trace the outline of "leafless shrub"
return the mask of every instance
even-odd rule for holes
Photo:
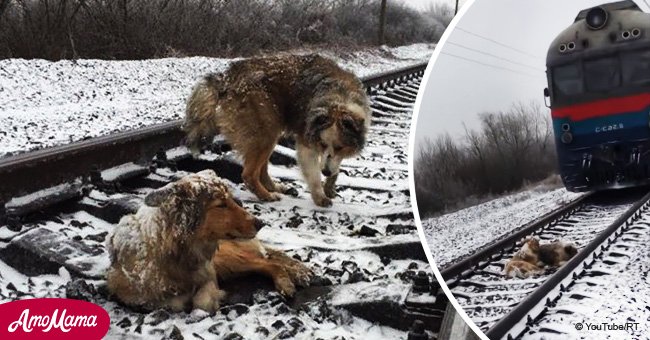
[[[425,8],[425,17],[430,21],[429,25],[435,27],[437,37],[436,40],[440,38],[445,29],[448,27],[454,16],[454,10],[451,5],[444,3],[437,2],[433,3],[429,3]]]
[[[471,202],[477,202],[484,198],[519,189],[531,182],[535,182],[545,179],[556,170],[556,159],[549,117],[542,112],[539,105],[533,103],[527,104],[518,103],[505,112],[480,114],[481,129],[477,130],[467,130],[463,140],[453,140],[448,134],[433,141],[426,140],[415,160],[414,174],[417,199],[419,211],[423,214],[433,214],[460,208]]]
[[[175,55],[244,56],[266,51],[284,50],[308,45],[365,46],[374,43],[378,27],[379,0],[255,0],[241,1],[217,0],[0,0],[0,58],[14,57],[56,59],[71,58],[137,59]],[[395,1],[389,1],[386,17],[386,43],[390,45],[434,41],[439,37],[438,26],[424,14]]]
[[[447,28],[452,20],[454,16],[454,8],[450,5],[445,3],[436,2],[430,3],[425,7],[425,12],[428,17],[432,18],[440,25],[445,28]]]

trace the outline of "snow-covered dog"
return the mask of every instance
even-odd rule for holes
[[[205,141],[209,141],[220,132],[241,155],[244,160],[242,178],[246,185],[262,201],[278,201],[287,188],[272,180],[268,173],[268,161],[280,137],[284,134],[295,137],[298,162],[315,204],[328,207],[336,195],[335,184],[342,160],[357,155],[364,147],[371,116],[369,102],[361,82],[353,74],[342,69],[333,61],[317,55],[298,56],[289,55],[276,57],[254,58],[235,62],[223,73],[208,75],[196,85],[188,101],[183,128],[187,135],[187,143],[195,152]],[[325,184],[321,183],[321,173],[326,177]]]
[[[511,277],[518,277],[525,278],[539,273],[543,270],[538,266],[539,258],[539,241],[534,238],[528,238],[524,243],[521,249],[515,253],[513,257],[508,261],[504,267],[504,275]]]
[[[211,170],[206,170],[189,175],[152,192],[145,197],[145,204],[134,214],[123,217],[106,244],[111,258],[111,266],[107,275],[108,289],[125,305],[147,309],[169,308],[175,311],[183,310],[190,306],[211,312],[217,309],[224,293],[218,289],[216,273],[212,260],[219,240],[230,239],[252,239],[263,225],[261,221],[253,217],[234,200],[226,184]]]
[[[540,244],[538,239],[534,238],[527,238],[522,247],[505,265],[503,273],[509,277],[518,277],[525,278],[542,272],[542,268],[546,266],[554,267],[558,267],[564,264],[572,258],[578,251],[576,246],[571,243],[559,240],[544,244]]]

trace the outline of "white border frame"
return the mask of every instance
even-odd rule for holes
[[[483,340],[490,340],[469,317],[452,294],[445,282],[435,262],[427,242],[417,206],[417,201],[415,193],[414,170],[415,133],[421,104],[428,81],[432,75],[433,68],[446,42],[451,34],[462,18],[476,0],[469,0],[463,4],[443,34],[435,49],[424,73],[422,82],[419,89],[413,111],[409,141],[408,154],[409,188],[414,219],[424,251],[428,261],[432,268],[435,277],[450,302],[466,324],[474,331],[477,336]]]

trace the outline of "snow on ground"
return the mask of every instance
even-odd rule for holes
[[[650,238],[650,217],[646,212],[645,216],[631,225],[629,230],[615,242],[593,266],[587,270],[587,274],[579,278],[545,314],[539,318],[523,338],[527,340],[592,339],[650,339],[650,283],[648,279],[650,268],[650,254],[647,249]],[[577,329],[576,324],[581,324],[583,329]]]
[[[394,258],[376,252],[376,247],[388,244],[420,247],[417,230],[408,214],[411,210],[407,184],[407,149],[411,114],[409,110],[386,111],[394,121],[374,121],[368,133],[367,148],[355,158],[343,162],[334,205],[329,208],[316,207],[311,200],[305,184],[293,167],[277,164],[270,165],[272,175],[298,190],[298,197],[285,196],[278,202],[260,202],[240,183],[230,182],[233,194],[244,201],[244,207],[268,224],[257,236],[268,245],[280,249],[312,268],[318,277],[315,287],[339,287],[333,302],[396,299],[405,295],[416,271],[430,272],[430,266],[419,257]],[[40,103],[26,110],[53,125],[49,132],[39,124],[28,130],[16,124],[15,134],[37,141],[47,134],[82,136],[174,118],[168,113],[179,108],[182,113],[183,100],[195,78],[216,67],[221,61],[205,58],[155,60],[146,62],[115,62],[89,61],[49,63],[42,61],[0,61],[0,65],[13,65],[12,79],[36,79],[24,74],[31,66],[42,65],[41,73],[63,81],[51,80],[37,90],[15,82],[13,88],[0,91],[0,99],[12,103],[15,110],[28,103]],[[168,182],[186,174],[187,169],[157,168],[142,184],[132,183],[115,192],[112,187],[94,187],[80,202],[80,209],[36,216],[16,228],[0,224],[0,302],[37,297],[65,297],[70,292],[87,297],[85,284],[91,284],[99,290],[106,285],[102,277],[110,263],[104,241],[114,226],[103,213],[122,205],[138,207],[149,190],[148,181]],[[107,300],[105,293],[92,294],[89,299],[107,310],[112,319],[107,339],[158,339],[162,338],[207,339],[407,339],[407,333],[354,316],[344,308],[330,303],[323,297],[294,309],[275,291],[256,290],[251,301],[225,306],[215,315],[194,311],[190,313],[169,313],[162,310],[140,313]],[[94,110],[110,108],[113,118],[98,115],[92,123],[71,115],[68,127],[58,124],[57,117],[73,106],[77,115],[90,116]],[[37,258],[33,269],[25,264],[42,252],[63,256],[65,267],[58,258],[52,269],[42,265],[42,257]],[[129,164],[102,171],[103,179],[115,179],[134,166]],[[203,161],[238,158],[233,151],[220,155],[207,152],[199,157]],[[43,109],[46,102],[58,103],[49,112],[59,113],[48,121]],[[182,146],[166,153],[169,159],[189,152]],[[410,59],[396,59],[391,69],[415,63]],[[31,195],[12,201],[16,205],[29,202],[40,195]],[[69,90],[85,94],[74,105],[65,103],[75,96]],[[95,91],[98,101],[87,98],[93,90],[92,85],[113,92]],[[393,48],[404,55],[422,47]],[[384,70],[378,62],[375,69],[358,67],[370,73]],[[13,249],[24,249],[26,243],[37,244],[27,252],[17,252]],[[13,142],[16,137],[6,136],[0,144],[7,151],[6,140]],[[281,146],[280,151],[286,155],[294,155],[295,151]],[[34,147],[39,144],[23,142],[11,145]],[[62,65],[75,70],[74,75],[64,73]],[[227,178],[228,169],[217,169],[220,176]],[[84,280],[70,282],[83,273]],[[6,121],[6,111],[2,111],[0,120]],[[362,52],[358,63],[367,62]],[[73,126],[81,122],[87,124],[80,128]],[[238,288],[249,280],[236,282]],[[144,98],[139,106],[134,98]],[[47,143],[67,142],[55,139]],[[12,123],[22,117],[12,116]],[[235,296],[236,288],[227,291]],[[354,290],[344,290],[351,284]]]
[[[577,198],[582,194],[570,193],[563,188],[547,191],[541,187],[510,195],[452,213],[421,221],[435,262],[440,270],[475,252],[479,249],[495,240],[501,239],[525,224],[552,211]]]
[[[185,338],[204,339],[214,338],[225,339],[333,339],[406,339],[406,333],[384,326],[375,324],[354,316],[344,310],[318,303],[306,309],[289,309],[286,300],[274,292],[258,291],[253,297],[254,304],[236,304],[214,315],[195,310],[190,313],[170,313],[160,310],[145,314],[134,312],[114,302],[98,298],[91,300],[109,312],[112,322],[106,339],[142,339],[161,338],[172,333],[175,326]],[[362,285],[377,280],[387,280],[388,284],[406,284],[399,277],[414,266],[422,270],[430,271],[427,263],[415,260],[393,260],[384,265],[377,254],[352,248],[377,244],[377,239],[352,236],[356,232],[344,226],[353,224],[356,230],[360,225],[369,225],[385,233],[385,219],[357,216],[334,209],[318,211],[309,203],[309,195],[301,188],[301,200],[305,201],[304,208],[296,209],[296,201],[284,196],[283,201],[261,204],[240,184],[230,183],[235,194],[245,200],[245,207],[270,224],[257,235],[261,240],[280,249],[287,249],[288,255],[300,258],[325,279],[336,285],[357,282]],[[0,224],[0,230],[7,241],[44,229],[50,230],[68,239],[76,239],[91,247],[103,250],[105,237],[114,226],[85,212],[57,215],[53,220],[39,222],[27,231],[12,232]],[[68,271],[61,266],[57,275],[26,276],[0,260],[0,302],[37,297],[65,297],[70,278]],[[91,265],[91,269],[87,274],[102,276],[109,265],[108,253],[100,251],[94,256],[83,255],[68,261]],[[88,201],[98,198],[111,198],[102,192],[93,190]],[[417,238],[414,232],[409,235],[396,235],[399,240],[412,241]],[[349,197],[345,193],[335,204],[343,206],[348,204]],[[85,282],[99,286],[104,285],[103,280]],[[0,239],[0,249],[9,245]],[[327,249],[312,249],[313,244]],[[408,199],[405,195],[399,195],[398,200]],[[349,303],[360,297],[349,297]],[[391,239],[387,234],[378,239]],[[141,201],[143,194],[138,194],[136,198]],[[125,196],[117,193],[116,198]]]
[[[82,60],[69,60],[57,61],[13,59],[0,60],[0,157],[18,153],[62,144],[181,118],[184,112],[185,101],[195,83],[206,73],[224,71],[232,59],[194,57],[128,61]],[[434,46],[429,44],[416,44],[402,47],[371,49],[343,53],[316,51],[337,60],[343,67],[354,72],[359,76],[365,76],[428,61]],[[315,51],[294,51],[301,54]]]

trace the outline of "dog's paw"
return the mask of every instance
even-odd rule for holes
[[[277,291],[281,294],[286,297],[293,297],[296,291],[295,285],[289,277],[280,277],[275,280],[275,286]]]
[[[289,264],[285,265],[285,269],[291,280],[294,284],[300,287],[307,287],[310,285],[311,279],[314,275],[313,271],[311,269],[301,262],[290,258]]]
[[[215,284],[208,283],[199,290],[194,296],[192,300],[192,304],[194,309],[198,309],[203,310],[209,313],[213,313],[217,311],[220,307],[220,302],[224,299],[226,295],[225,291],[218,289]]]
[[[294,268],[291,274],[293,283],[300,287],[306,287],[310,286],[311,279],[314,274],[311,270],[304,265],[300,264]]]
[[[279,182],[275,181],[273,181],[272,190],[269,191],[271,191],[284,194],[287,190],[287,186]]]
[[[271,202],[276,201],[282,200],[280,199],[282,198],[281,194],[275,193],[270,192],[269,194],[259,198],[263,201]]]
[[[322,196],[314,196],[312,197],[315,204],[321,207],[328,207],[332,206],[332,200],[324,195]]]
[[[194,309],[199,309],[211,314],[214,313],[219,310],[220,306],[220,303],[221,299],[204,299],[206,300],[195,301],[197,300],[194,301],[193,306]]]

